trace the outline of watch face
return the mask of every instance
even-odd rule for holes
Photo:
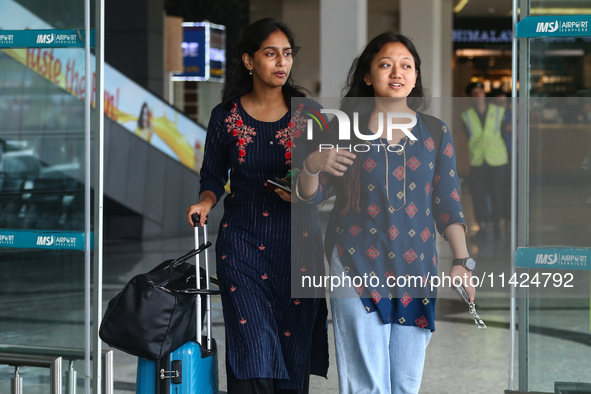
[[[467,258],[465,262],[465,267],[469,270],[471,271],[475,269],[476,264],[474,259],[472,258]]]

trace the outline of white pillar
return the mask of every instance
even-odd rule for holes
[[[311,1],[300,1],[296,2],[284,1],[283,8],[283,15],[282,19],[290,28],[294,32],[296,45],[303,47],[298,53],[292,69],[292,75],[296,84],[305,88],[311,92],[312,96],[317,97],[321,94],[318,89],[320,80],[320,44],[319,40],[320,34],[320,0],[315,0]]]
[[[441,97],[453,97],[453,75],[452,68],[454,55],[453,50],[452,34],[453,28],[453,10],[454,2],[451,0],[442,0],[442,13],[440,17],[442,21],[442,29],[440,37],[442,50],[441,55],[442,62],[441,65]]]
[[[221,102],[221,91],[223,87],[223,83],[206,81],[204,82],[199,82],[197,85],[198,109],[197,120],[201,125],[207,126],[208,124],[212,109]]]
[[[437,98],[432,103],[432,114],[441,118],[447,123],[451,124],[451,119],[447,119],[451,113],[449,100],[442,100],[437,97],[452,97],[452,33],[453,5],[451,0],[400,0],[400,19],[401,33],[411,38],[417,49],[421,58],[421,67],[423,84],[430,92],[432,97]]]
[[[271,17],[277,20],[282,20],[284,1],[282,0],[250,0],[249,4],[250,6],[250,24],[256,21],[267,17]]]
[[[341,91],[345,84],[348,71],[353,61],[360,53],[367,41],[367,0],[320,0],[320,76],[321,84],[320,91],[322,97],[341,97]]]

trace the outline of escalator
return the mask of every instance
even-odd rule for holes
[[[83,231],[84,137],[84,53],[81,48],[28,49],[4,49],[0,51],[0,229],[30,230]],[[105,63],[105,239],[173,237],[185,233],[184,209],[198,199],[198,174],[204,149],[205,129],[156,96]],[[12,29],[50,29],[55,28],[29,10],[38,11],[32,6],[40,2],[4,0],[0,4],[0,31]]]

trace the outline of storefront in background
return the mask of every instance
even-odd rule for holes
[[[509,95],[511,91],[511,41],[512,37],[511,18],[506,18],[455,18],[453,32],[454,64],[453,68],[454,78],[453,92],[455,97],[465,96],[465,87],[472,81],[480,80],[489,94],[493,89],[501,89]],[[589,96],[591,87],[591,38],[561,37],[546,37],[532,40],[531,45],[532,58],[530,96],[535,97],[554,97]],[[543,62],[535,60],[543,58]]]
[[[510,18],[455,18],[452,38],[454,54],[453,59],[453,72],[454,78],[453,91],[454,97],[465,97],[465,87],[472,81],[480,80],[484,85],[486,93],[494,89],[502,89],[509,94],[511,90],[511,51],[512,31]]]

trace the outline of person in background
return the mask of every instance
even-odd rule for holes
[[[482,235],[487,223],[492,222],[496,236],[501,232],[501,220],[504,215],[503,207],[505,198],[508,154],[504,139],[502,128],[505,109],[486,100],[483,84],[479,82],[472,82],[466,88],[466,95],[473,98],[473,106],[466,110],[461,115],[468,141],[470,164],[470,186],[476,219],[480,226],[479,235]],[[489,207],[487,197],[488,191],[490,192],[491,211]]]
[[[505,183],[503,207],[503,216],[507,224],[511,218],[511,168],[512,142],[512,111],[511,104],[508,99],[508,94],[500,88],[492,90],[489,95],[493,99],[493,103],[500,107],[506,109],[503,117],[501,130],[507,151],[508,157],[508,165],[506,166]],[[489,196],[491,193],[489,190]]]
[[[508,98],[508,94],[500,88],[491,90],[488,97],[493,98],[492,103],[505,110],[502,122],[502,126],[501,129],[503,137],[507,150],[508,156],[510,162],[512,145],[511,144],[512,140],[511,134],[512,120],[512,112]]]
[[[135,134],[146,141],[150,142],[154,131],[152,123],[152,114],[148,106],[148,102],[144,102],[141,108],[136,129]]]
[[[216,265],[218,277],[228,289],[221,295],[226,336],[226,369],[229,394],[303,394],[309,392],[309,374],[326,376],[328,365],[327,313],[325,293],[315,298],[291,299],[292,276],[315,265],[323,266],[322,238],[316,206],[295,203],[293,216],[290,193],[278,188],[268,191],[267,180],[286,177],[292,166],[301,168],[301,162],[291,155],[295,139],[292,135],[294,125],[304,123],[300,108],[293,113],[290,109],[291,98],[304,97],[304,92],[293,83],[290,73],[297,48],[291,30],[283,23],[267,17],[250,25],[243,34],[234,51],[237,62],[230,72],[222,94],[222,103],[213,108],[207,132],[201,176],[200,202],[186,209],[188,222],[193,224],[191,214],[200,214],[199,225],[203,225],[210,210],[220,201],[229,175],[231,191],[224,199],[224,215],[221,222],[216,243]],[[292,257],[291,250],[292,241],[301,246]],[[311,99],[308,107],[319,107]],[[296,144],[304,143],[300,137]]]

